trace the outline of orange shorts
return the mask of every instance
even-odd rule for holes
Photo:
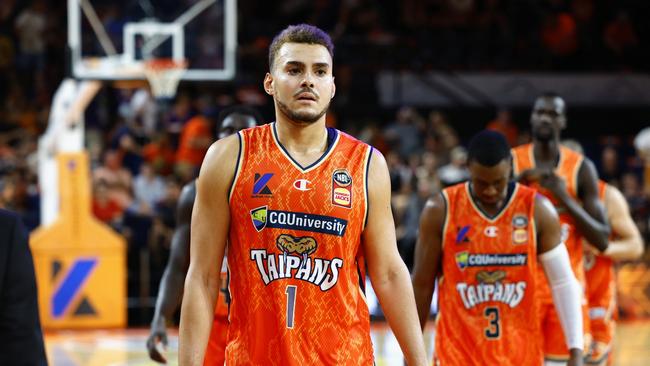
[[[540,314],[543,350],[545,359],[553,361],[568,361],[569,357],[569,351],[566,346],[566,343],[562,327],[553,302],[544,301],[540,303]],[[585,349],[589,349],[591,342],[591,337],[589,328],[588,309],[585,303],[582,308]]]
[[[220,293],[218,297],[217,303],[214,314],[213,323],[208,344],[206,349],[203,366],[223,366],[225,362],[225,352],[227,341],[229,321],[228,320],[229,306],[223,293]],[[221,289],[227,289],[227,276],[222,272],[222,280]]]
[[[225,350],[227,343],[228,321],[227,317],[221,316],[215,316],[214,319],[208,344],[206,351],[203,366],[223,366],[225,361]]]

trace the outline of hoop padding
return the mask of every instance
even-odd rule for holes
[[[153,59],[144,62],[144,73],[150,85],[152,93],[156,98],[163,99],[170,99],[174,97],[180,80],[187,68],[187,61],[178,61],[170,59]]]

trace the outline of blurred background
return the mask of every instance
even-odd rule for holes
[[[268,123],[274,120],[272,99],[263,92],[262,81],[267,68],[267,50],[273,36],[289,24],[305,22],[317,25],[331,34],[335,44],[334,72],[337,92],[327,116],[329,124],[377,147],[386,157],[390,170],[393,194],[392,199],[400,252],[410,267],[420,211],[427,198],[445,186],[467,178],[465,145],[469,137],[486,126],[503,132],[513,146],[530,141],[529,120],[533,99],[545,91],[557,91],[568,103],[568,126],[562,137],[578,141],[595,164],[602,179],[621,189],[646,243],[650,243],[650,170],[634,149],[632,142],[639,130],[650,125],[650,2],[626,0],[355,0],[287,0],[282,2],[237,0],[236,74],[232,80],[207,82],[183,81],[169,107],[160,109],[143,82],[106,82],[85,111],[85,147],[89,151],[93,215],[125,238],[127,245],[127,327],[148,327],[151,318],[159,281],[169,254],[170,235],[175,225],[175,206],[182,186],[194,178],[201,161],[185,161],[179,140],[192,118],[204,118],[214,131],[217,112],[232,104],[247,104],[257,109]],[[40,225],[40,192],[37,171],[37,139],[46,129],[54,92],[68,72],[66,2],[50,0],[20,1],[0,1],[0,206],[18,212],[31,230]],[[650,256],[647,246],[643,260],[619,264],[619,306],[622,321],[650,318]],[[93,1],[97,15],[111,38],[120,43],[123,25],[132,15],[133,7],[119,7],[108,1]],[[151,1],[159,9],[174,9],[175,1]],[[219,42],[219,33],[211,37],[194,37],[198,43]]]

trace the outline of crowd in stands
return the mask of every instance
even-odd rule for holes
[[[157,104],[146,88],[121,89],[108,86],[101,91],[86,112],[86,143],[92,163],[92,214],[128,238],[130,295],[142,293],[138,272],[143,267],[142,253],[146,253],[151,287],[156,286],[166,262],[171,232],[175,225],[175,205],[183,185],[196,176],[203,157],[216,132],[216,115],[226,106],[239,103],[252,104],[271,122],[271,98],[262,93],[261,81],[267,69],[267,49],[273,34],[289,23],[310,22],[330,31],[336,44],[335,73],[338,90],[327,121],[378,148],[386,157],[390,171],[393,193],[392,200],[400,250],[407,264],[411,264],[420,211],[429,196],[444,187],[467,178],[465,141],[469,131],[463,131],[455,110],[418,109],[405,106],[396,110],[378,108],[373,75],[381,69],[472,71],[550,71],[647,72],[650,65],[650,29],[646,19],[649,14],[647,2],[602,0],[411,0],[401,1],[337,0],[294,0],[282,2],[239,0],[238,75],[231,84],[196,87],[184,84],[168,109]],[[53,93],[65,74],[66,2],[46,0],[23,1],[7,0],[0,1],[0,206],[19,212],[30,229],[39,226],[39,191],[36,172],[37,138],[45,129]],[[586,153],[596,162],[602,178],[621,188],[646,241],[650,243],[650,182],[643,181],[643,165],[631,147],[629,135],[606,135],[590,141]],[[480,124],[503,132],[513,146],[530,140],[526,119],[514,120],[511,109],[494,107]]]

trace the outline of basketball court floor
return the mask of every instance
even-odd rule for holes
[[[125,365],[140,366],[157,364],[148,359],[145,347],[145,343],[148,333],[147,329],[131,329],[127,330],[99,330],[50,332],[46,334],[46,344],[50,366],[121,366]],[[650,365],[650,320],[641,322],[623,323],[618,326],[615,348],[615,366],[645,366]],[[397,341],[385,324],[381,323],[373,323],[372,338],[375,350],[378,366],[403,365],[401,354]],[[177,365],[177,335],[175,331],[170,340],[170,346],[167,353],[169,365]],[[432,327],[428,327],[425,337],[430,355],[433,348],[433,334]]]

